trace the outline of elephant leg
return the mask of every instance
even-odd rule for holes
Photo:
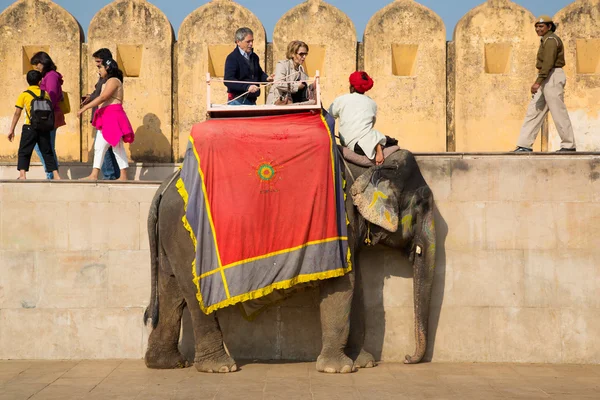
[[[436,244],[434,220],[432,206],[429,211],[425,213],[421,222],[419,235],[415,240],[415,250],[413,266],[414,307],[415,323],[415,335],[416,347],[415,352],[412,356],[406,355],[405,360],[405,364],[412,364],[419,363],[425,354],[427,346],[428,325],[430,304],[433,280],[435,271],[435,264]]]
[[[320,312],[321,325],[322,329],[322,350],[317,360],[317,370],[321,372],[332,373],[348,373],[353,371],[353,361],[346,355],[344,351],[347,344],[350,326],[350,315],[354,286],[354,273],[352,272],[340,277],[327,280],[323,282],[320,289],[321,293]]]
[[[174,185],[163,195],[163,210],[159,220],[164,249],[172,266],[172,270],[190,312],[195,341],[195,354],[194,365],[199,372],[232,372],[238,370],[235,362],[225,351],[221,329],[214,314],[206,316],[201,310],[196,295],[197,289],[193,281],[192,265],[195,255],[195,250],[188,232],[180,222],[183,216],[183,202]]]
[[[353,359],[355,368],[370,368],[376,365],[373,355],[364,350],[364,342],[366,329],[365,326],[365,315],[364,296],[362,282],[361,269],[356,261],[359,257],[358,254],[355,254],[353,266],[354,266],[355,279],[354,292],[352,302],[350,318],[350,329],[346,353],[349,357]]]
[[[178,351],[182,313],[185,305],[185,301],[175,277],[170,272],[170,267],[166,258],[161,254],[161,263],[162,268],[159,268],[158,285],[160,300],[158,304],[159,310],[159,318],[156,328],[152,330],[148,340],[148,347],[145,356],[145,363],[148,368],[163,369],[169,369],[189,367],[190,365],[182,354]]]
[[[189,268],[187,268],[190,272],[186,273],[180,269],[178,271],[178,279],[182,287],[191,317],[195,340],[195,352],[194,365],[198,371],[212,373],[223,373],[234,372],[238,369],[235,361],[226,352],[224,345],[222,332],[215,314],[207,315],[202,312],[199,306],[196,296],[196,288],[193,282],[191,274],[191,263]]]

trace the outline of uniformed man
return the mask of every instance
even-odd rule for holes
[[[537,79],[531,88],[532,98],[522,127],[515,152],[531,152],[533,144],[540,129],[547,112],[550,111],[561,140],[561,147],[559,152],[572,152],[576,151],[573,129],[564,100],[564,89],[566,82],[566,77],[562,68],[565,64],[563,41],[555,34],[556,26],[548,15],[541,15],[535,22],[536,33],[541,37],[541,43],[537,55],[537,62],[536,66],[539,71]]]

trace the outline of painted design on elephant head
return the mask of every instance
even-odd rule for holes
[[[385,192],[380,189],[379,183],[379,179],[374,185],[374,188],[372,196],[372,200],[368,207],[371,209],[375,209],[375,212],[377,212],[383,220],[387,221],[389,225],[394,225],[394,222],[392,220],[394,216],[388,207],[386,207],[386,202],[384,201],[389,199],[389,197]]]
[[[360,213],[366,220],[391,232],[395,232],[398,228],[398,202],[389,180],[382,177],[379,171],[373,171],[369,178],[365,177],[359,177],[352,186],[352,192],[353,202],[357,207]]]

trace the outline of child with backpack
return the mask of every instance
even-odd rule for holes
[[[22,128],[22,133],[18,153],[18,163],[17,168],[20,174],[19,179],[26,179],[26,173],[29,169],[31,156],[35,146],[38,144],[46,166],[46,172],[53,172],[55,180],[61,179],[58,173],[56,162],[51,145],[50,132],[54,130],[55,121],[54,110],[49,94],[42,90],[39,85],[43,75],[38,71],[32,70],[27,73],[26,78],[29,86],[25,92],[21,93],[16,102],[16,107],[8,137],[9,141],[13,141],[15,136],[14,131],[23,110],[26,112],[25,123]]]

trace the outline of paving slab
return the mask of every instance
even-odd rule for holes
[[[410,400],[447,399],[451,400],[486,399],[600,399],[600,365],[475,364],[469,363],[427,363],[412,365],[381,363],[376,368],[364,369],[352,374],[332,375],[317,373],[314,363],[283,362],[261,363],[240,361],[240,371],[229,374],[203,374],[192,368],[176,370],[148,370],[141,360],[110,360],[104,361],[84,360],[80,361],[0,361],[0,400],[143,399],[187,400],[220,399],[268,400],[275,399],[297,400],[338,399],[387,399]]]

